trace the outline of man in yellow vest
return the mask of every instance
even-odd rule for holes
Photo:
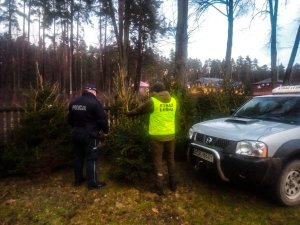
[[[149,126],[149,134],[151,138],[152,153],[155,172],[155,187],[154,192],[160,195],[164,195],[163,188],[163,156],[163,152],[166,151],[168,172],[169,178],[169,186],[172,192],[176,192],[175,169],[175,162],[174,158],[175,144],[175,118],[177,106],[176,100],[172,97],[171,97],[164,84],[160,82],[156,82],[150,89],[150,92],[152,96],[149,100],[137,108],[127,113],[129,117],[143,114],[150,113]]]

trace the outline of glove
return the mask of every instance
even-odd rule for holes
[[[130,112],[126,112],[126,116],[129,117],[133,117],[134,115],[133,116],[133,111],[128,111]]]

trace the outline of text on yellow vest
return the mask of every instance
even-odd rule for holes
[[[170,102],[167,103],[159,101],[159,100],[153,97],[151,97],[152,101],[153,101],[154,109],[152,113],[150,114],[149,129],[149,134],[152,135],[168,135],[175,134],[175,120],[176,104],[176,100],[172,97]]]

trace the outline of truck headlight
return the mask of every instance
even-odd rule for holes
[[[267,157],[267,146],[265,143],[256,141],[241,141],[237,143],[236,152],[236,154],[251,156],[256,157],[263,157],[261,158]]]
[[[192,137],[194,133],[195,132],[193,128],[191,128],[189,129],[188,138],[191,139],[192,139]]]

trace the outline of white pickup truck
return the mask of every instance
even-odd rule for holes
[[[216,170],[222,180],[229,181],[237,178],[246,179],[258,183],[272,185],[276,197],[282,205],[292,206],[300,204],[300,86],[282,86],[274,89],[272,94],[262,96],[254,97],[238,109],[230,117],[211,120],[206,121],[195,124],[190,128],[187,155],[189,161],[196,169],[205,168]]]

